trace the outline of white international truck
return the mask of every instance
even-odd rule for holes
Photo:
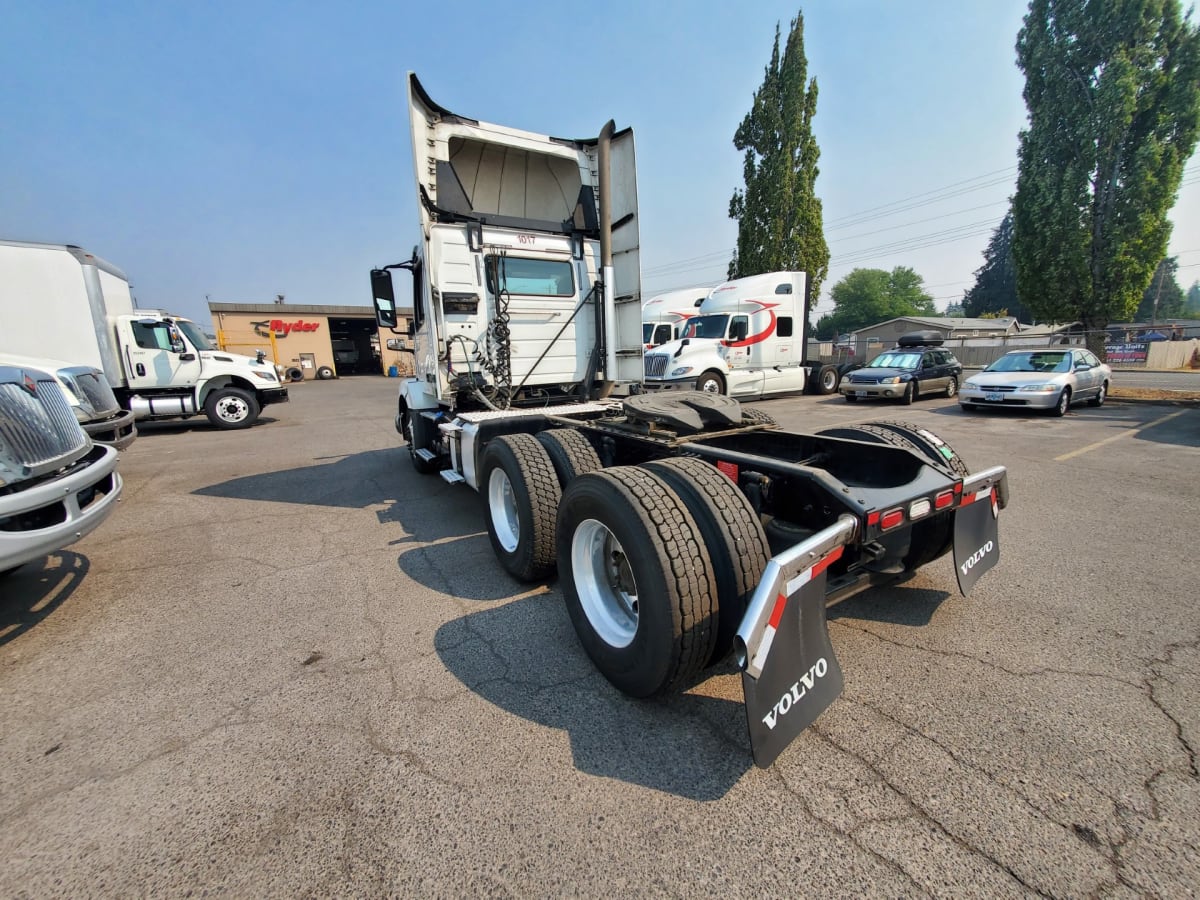
[[[606,124],[597,138],[564,139],[492,125],[437,106],[411,73],[408,93],[420,236],[411,258],[371,272],[377,320],[394,331],[399,316],[393,272],[412,273],[410,330],[416,375],[400,383],[396,421],[416,469],[481,493],[490,543],[503,568],[522,581],[558,576],[569,616],[586,654],[609,681],[632,697],[647,697],[687,688],[731,652],[741,669],[753,760],[765,767],[841,693],[843,679],[827,630],[826,606],[876,585],[892,584],[951,551],[963,593],[999,559],[997,517],[1008,498],[1006,470],[1000,465],[972,474],[946,442],[926,430],[901,423],[847,425],[812,434],[782,432],[767,415],[720,394],[692,391],[640,394],[642,358],[638,220],[632,132]]]
[[[643,341],[646,351],[677,339],[682,328],[689,319],[697,315],[697,308],[710,293],[712,287],[700,287],[677,290],[655,295],[644,303],[642,313]]]
[[[90,438],[95,442],[123,450],[132,444],[137,435],[134,415],[121,407],[103,372],[91,366],[41,357],[30,357],[0,352],[0,365],[23,367],[42,370],[52,374],[62,390],[76,418]]]
[[[808,281],[804,272],[773,272],[732,280],[714,287],[694,308],[675,339],[648,350],[645,359],[645,386],[647,390],[696,390],[748,399],[801,391],[826,394],[835,393],[844,367],[807,362]]]
[[[111,514],[122,491],[122,481],[117,471],[118,452],[114,447],[95,444],[82,429],[54,375],[34,368],[0,364],[0,579],[22,565],[73,544],[102,523]]]
[[[129,282],[122,270],[76,246],[0,240],[0,353],[59,359],[103,371],[120,405],[138,420],[186,418],[203,412],[217,428],[236,429],[251,426],[267,403],[286,402],[288,395],[272,365],[261,355],[256,359],[220,351],[210,345],[201,327],[188,319],[156,310],[135,309]]]

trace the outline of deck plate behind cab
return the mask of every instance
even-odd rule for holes
[[[626,415],[630,419],[668,427],[680,432],[699,432],[710,426],[730,427],[740,425],[742,421],[740,405],[738,401],[723,395],[697,391],[679,391],[636,395],[624,401],[623,408]]]

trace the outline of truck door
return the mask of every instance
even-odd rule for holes
[[[201,366],[199,355],[186,341],[181,331],[172,324],[155,319],[141,319],[133,317],[122,317],[119,321],[122,351],[127,369],[127,378],[130,389],[146,389],[194,386],[200,378]]]
[[[591,318],[581,314],[572,318],[577,303],[589,285],[576,285],[576,271],[567,252],[558,258],[513,254],[487,254],[485,264],[489,308],[496,311],[492,323],[507,322],[507,335],[490,336],[489,354],[499,357],[507,352],[513,388],[528,378],[528,385],[568,383],[581,379],[587,363],[586,346],[577,346],[577,331],[588,326]],[[530,243],[540,238],[547,243],[547,237],[529,236]]]

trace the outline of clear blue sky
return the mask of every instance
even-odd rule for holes
[[[741,159],[730,140],[762,78],[777,21],[784,30],[802,8],[809,68],[821,91],[815,128],[822,155],[818,183],[833,260],[825,291],[854,267],[915,267],[941,308],[967,290],[1015,182],[1017,135],[1025,116],[1013,46],[1026,4],[1009,0],[758,2],[612,2],[603,4],[361,3],[1,2],[0,73],[6,88],[0,98],[0,238],[80,244],[126,270],[142,307],[164,307],[208,322],[206,296],[217,302],[262,302],[368,304],[368,269],[405,258],[417,238],[403,77],[414,69],[435,100],[456,113],[562,136],[593,136],[608,118],[636,130],[645,294],[721,280],[736,237],[727,202],[741,180]],[[1194,157],[1173,216],[1182,287],[1200,277],[1200,169]]]

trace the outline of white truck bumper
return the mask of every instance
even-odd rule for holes
[[[0,571],[15,567],[71,545],[99,526],[112,513],[124,485],[116,470],[118,451],[112,447],[97,445],[75,470],[64,476],[21,491],[0,496]]]

